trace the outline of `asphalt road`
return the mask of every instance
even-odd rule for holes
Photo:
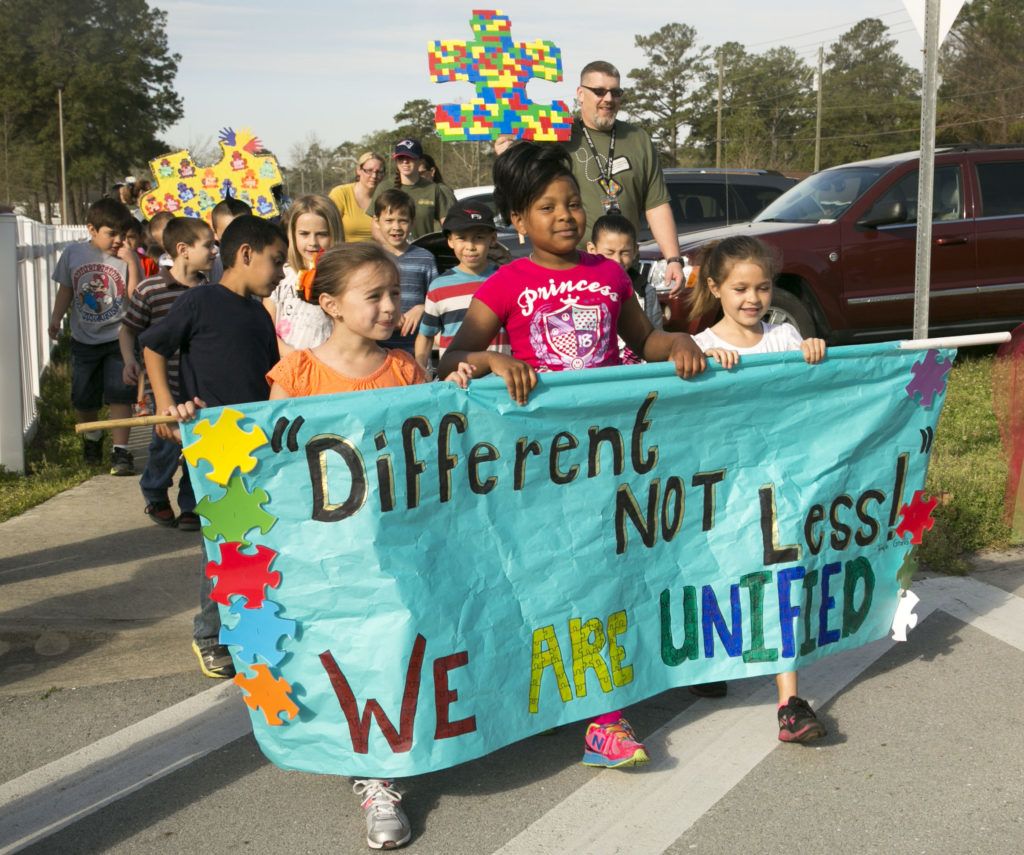
[[[725,700],[694,699],[685,689],[668,692],[627,711],[655,758],[650,767],[626,773],[580,767],[581,724],[520,742],[479,761],[400,783],[415,835],[406,851],[426,855],[477,853],[702,853],[831,851],[841,853],[1019,853],[1024,845],[1024,551],[987,556],[971,579],[936,578],[915,583],[922,620],[903,645],[886,640],[824,660],[801,674],[802,685],[829,728],[829,737],[808,747],[781,745],[776,739],[773,687],[767,678],[735,682]],[[99,477],[0,527],[0,852],[71,853],[235,852],[356,853],[366,851],[361,814],[347,779],[278,770],[259,754],[235,686],[202,678],[189,649],[190,623],[199,578],[198,535],[160,529],[143,518],[135,480]]]

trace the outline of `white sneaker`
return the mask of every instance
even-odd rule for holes
[[[353,792],[361,798],[367,829],[367,845],[373,849],[393,849],[401,847],[411,839],[411,826],[399,803],[402,797],[393,787],[393,782],[379,779],[364,779],[353,782]]]

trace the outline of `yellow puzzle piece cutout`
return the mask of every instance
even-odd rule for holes
[[[192,431],[201,438],[183,448],[183,454],[192,467],[197,467],[200,459],[206,459],[214,468],[205,476],[215,483],[225,487],[236,468],[242,473],[249,473],[258,462],[251,452],[267,443],[267,438],[260,426],[254,426],[249,432],[239,427],[239,421],[245,417],[243,413],[226,407],[214,425],[207,418],[199,422]]]
[[[218,136],[222,155],[218,163],[205,167],[198,166],[187,149],[164,155],[150,161],[150,168],[156,182],[155,189],[139,198],[139,207],[147,219],[164,210],[177,216],[198,218],[210,222],[213,207],[229,195],[249,204],[254,214],[267,218],[280,214],[272,189],[282,184],[283,180],[276,158],[263,150],[263,143],[247,128],[236,133],[232,128],[224,128]]]

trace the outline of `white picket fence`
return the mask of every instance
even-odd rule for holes
[[[49,320],[57,288],[51,277],[59,255],[68,244],[87,237],[86,226],[47,226],[24,217],[0,212],[0,465],[9,471],[24,472],[24,445],[31,440],[38,422],[38,399],[42,374],[50,362],[53,344],[48,335]]]

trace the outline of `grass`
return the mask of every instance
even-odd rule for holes
[[[1010,542],[1010,529],[1003,519],[1007,470],[992,402],[992,370],[995,356],[990,352],[967,351],[960,354],[949,378],[946,403],[938,425],[925,490],[941,500],[935,511],[935,527],[925,534],[919,553],[919,559],[933,571],[950,573],[965,573],[970,569],[965,556],[980,549],[1006,547]]]
[[[103,467],[89,467],[83,462],[81,440],[74,432],[75,417],[70,401],[70,372],[69,339],[65,336],[54,354],[53,360],[42,378],[39,406],[39,425],[32,443],[26,449],[26,475],[0,470],[0,521],[13,517],[57,494],[81,483],[101,471]]]

